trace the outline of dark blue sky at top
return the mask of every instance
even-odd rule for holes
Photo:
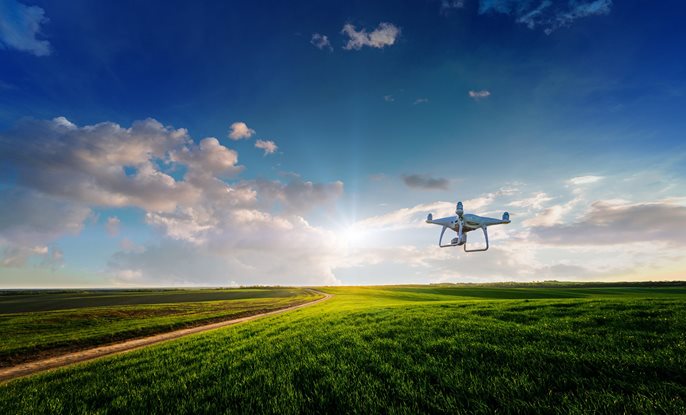
[[[315,181],[343,180],[348,190],[362,189],[370,174],[398,175],[421,172],[440,176],[529,178],[572,170],[571,174],[600,168],[630,169],[682,152],[686,110],[686,30],[682,22],[686,5],[679,1],[649,2],[615,0],[609,15],[582,17],[548,35],[538,28],[530,29],[508,14],[478,14],[478,1],[466,1],[464,8],[442,12],[438,1],[252,2],[215,2],[91,1],[25,2],[42,7],[50,21],[43,25],[41,37],[51,42],[52,54],[42,57],[10,49],[0,50],[0,129],[10,128],[20,117],[49,118],[63,115],[80,126],[110,120],[128,126],[132,121],[150,117],[172,126],[188,128],[195,140],[214,135],[240,152],[240,161],[248,166],[243,177],[273,175],[278,171],[295,171]],[[371,31],[381,22],[390,22],[402,29],[395,45],[380,49],[343,50],[342,26],[348,22]],[[258,137],[277,141],[282,152],[269,166],[248,142],[233,143],[225,138],[229,124],[240,119],[256,130]],[[329,35],[334,51],[319,50],[309,42],[313,32]],[[490,98],[476,101],[467,96],[469,90],[490,90]],[[671,167],[676,174],[684,173],[683,160]],[[414,105],[422,97],[430,101]]]

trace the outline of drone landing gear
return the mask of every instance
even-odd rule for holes
[[[461,233],[461,225],[458,233],[458,237],[452,239],[450,244],[443,244],[442,239],[446,230],[448,227],[444,226],[441,232],[439,239],[439,247],[443,248],[448,247],[453,247],[462,245],[465,252],[478,252],[485,251],[489,249],[489,243],[487,231],[486,227],[481,228],[484,233],[485,240],[486,244],[485,248],[475,249],[467,249],[467,237],[466,233]]]
[[[485,251],[489,249],[489,243],[487,231],[487,229],[485,226],[481,228],[483,231],[485,239],[486,244],[485,248],[468,250],[467,247],[466,240],[464,246],[464,251],[467,252],[478,252]]]

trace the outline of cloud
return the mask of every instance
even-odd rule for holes
[[[134,206],[149,210],[173,210],[179,202],[188,203],[198,197],[198,188],[189,180],[177,180],[169,173],[179,158],[189,156],[187,177],[191,178],[208,169],[217,167],[200,146],[194,145],[186,130],[167,127],[152,119],[135,122],[130,128],[124,128],[114,123],[108,122],[82,127],[78,127],[62,117],[48,121],[30,120],[19,123],[14,129],[0,136],[0,161],[16,173],[19,185],[47,194],[87,205],[114,207]]]
[[[477,100],[489,97],[491,95],[490,91],[486,90],[482,90],[478,91],[470,90],[468,93],[469,97],[475,99],[473,100]]]
[[[111,259],[108,269],[116,284],[153,284],[162,283],[217,284],[229,281],[294,284],[337,283],[333,271],[341,251],[338,235],[310,224],[303,215],[322,207],[335,209],[335,202],[343,192],[343,182],[315,183],[292,175],[286,183],[276,180],[243,180],[236,178],[243,166],[238,166],[238,153],[222,145],[216,138],[208,137],[196,143],[185,129],[176,129],[151,119],[134,122],[129,129],[110,122],[80,127],[62,117],[47,121],[33,120],[20,123],[10,131],[0,134],[0,163],[10,171],[12,191],[0,186],[0,259],[5,266],[62,262],[62,253],[55,244],[62,236],[80,233],[96,208],[136,207],[143,210],[145,221],[158,237],[148,244],[135,246],[127,242]],[[115,234],[120,219],[112,215],[105,224],[111,234]]]
[[[449,188],[450,180],[443,178],[435,178],[427,175],[413,174],[411,175],[405,175],[402,177],[404,182],[408,187],[426,190],[446,190]]]
[[[427,98],[419,98],[415,100],[413,104],[416,105],[422,104],[424,103],[428,103],[429,101],[429,99]]]
[[[446,13],[451,10],[454,9],[460,9],[464,7],[465,1],[466,0],[441,0],[441,2],[440,9],[442,13]]]
[[[557,245],[615,245],[631,243],[662,242],[674,243],[683,246],[686,242],[686,207],[669,202],[637,203],[638,204],[614,203],[600,200],[592,203],[590,208],[583,216],[573,223],[567,224],[558,223],[550,226],[543,226],[531,228],[531,234],[535,241],[546,244]]]
[[[311,38],[310,43],[316,47],[321,50],[326,49],[330,50],[328,51],[333,51],[333,48],[327,36],[318,33],[314,33]]]
[[[561,27],[568,27],[577,19],[589,16],[609,14],[613,3],[612,0],[576,0],[565,2],[555,2],[548,0],[479,0],[479,14],[496,13],[512,15],[518,23],[525,24],[529,29],[542,28],[547,35]]]
[[[242,122],[235,122],[231,124],[229,132],[228,137],[233,140],[247,139],[251,137],[251,136],[255,134],[255,130],[248,127],[246,123]]]
[[[276,152],[278,150],[278,146],[276,145],[274,141],[266,140],[261,140],[257,139],[255,143],[255,147],[264,150],[264,155],[272,154]]]
[[[314,183],[310,181],[306,181],[298,177],[293,177],[286,183],[261,179],[242,182],[240,189],[255,189],[261,196],[259,203],[265,203],[268,205],[260,205],[264,210],[274,203],[279,203],[284,210],[288,213],[302,215],[319,206],[323,206],[332,207],[333,203],[343,194],[344,186],[343,182],[337,181],[326,183]]]
[[[208,137],[201,140],[198,145],[194,145],[190,144],[171,152],[171,161],[185,164],[189,169],[189,178],[196,178],[200,176],[207,176],[230,177],[239,173],[243,170],[243,166],[238,166],[238,153],[220,144],[219,140],[213,137]]]
[[[571,212],[574,206],[575,205],[571,203],[563,205],[555,205],[545,209],[532,218],[523,221],[524,226],[539,227],[549,227],[554,225],[563,223],[565,215]]]
[[[41,33],[41,25],[48,22],[43,8],[36,6],[27,6],[14,0],[5,0],[0,2],[0,48],[13,49],[30,53],[36,56],[45,56],[50,55],[51,51],[50,43],[46,40],[41,40],[37,38]]]
[[[369,217],[357,222],[355,225],[362,229],[380,230],[381,229],[394,230],[420,227],[425,225],[424,222],[428,213],[433,213],[437,217],[450,215],[454,214],[455,208],[455,203],[449,202],[438,201],[436,202],[416,205],[409,208],[403,208],[380,215]]]
[[[544,192],[539,192],[528,198],[522,199],[508,203],[508,206],[518,207],[538,210],[542,208],[542,205],[549,201],[554,199],[548,195]]]
[[[382,98],[384,98],[384,101],[389,102],[393,102],[395,101],[395,97],[394,99],[393,95],[386,95]]]
[[[605,177],[599,176],[587,175],[589,176],[582,176],[574,177],[568,180],[567,183],[571,185],[577,186],[582,185],[595,183],[603,179]]]
[[[425,225],[425,220],[428,213],[434,214],[434,217],[438,217],[454,215],[457,201],[451,202],[438,201],[434,202],[416,205],[412,207],[399,209],[383,214],[367,218],[357,222],[356,225],[362,228],[394,230],[422,227]],[[475,210],[486,208],[499,197],[513,195],[518,189],[506,186],[494,192],[486,193],[475,198],[464,200],[463,204],[467,213],[476,213]]]
[[[349,37],[349,39],[343,48],[347,50],[359,50],[365,46],[376,48],[382,48],[393,45],[401,32],[400,28],[390,23],[381,22],[378,27],[371,32],[367,32],[365,28],[357,31],[354,25],[350,24],[345,24],[341,32]]]
[[[0,193],[0,266],[11,267],[21,267],[33,260],[36,265],[53,267],[61,264],[63,255],[59,249],[52,245],[57,238],[66,235],[76,235],[81,231],[87,219],[91,217],[91,210],[84,205],[70,203],[57,198],[24,189],[2,189]]]
[[[120,220],[117,216],[112,216],[108,218],[105,224],[105,225],[107,232],[110,236],[117,236],[119,232]]]

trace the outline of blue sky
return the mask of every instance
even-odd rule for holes
[[[355,284],[562,279],[683,279],[686,212],[686,147],[684,143],[686,96],[685,30],[681,21],[686,7],[676,0],[654,4],[615,0],[458,0],[390,2],[206,2],[39,2],[0,0],[0,213],[0,286],[55,286],[287,284]],[[466,210],[496,216],[510,210],[513,223],[496,231],[490,252],[470,255],[436,248],[437,230],[420,222],[427,213],[450,214],[456,200],[464,200]]]

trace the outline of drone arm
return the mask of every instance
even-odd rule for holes
[[[489,249],[489,242],[488,238],[487,227],[483,225],[482,230],[483,230],[486,244],[485,248],[468,250],[467,248],[467,244],[465,243],[464,247],[464,251],[467,252],[474,252],[485,251]]]

